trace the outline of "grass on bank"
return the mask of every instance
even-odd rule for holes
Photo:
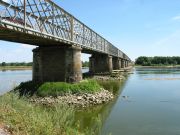
[[[0,123],[2,123],[8,126],[8,130],[10,131],[12,135],[97,135],[97,134],[100,130],[100,123],[99,125],[100,118],[98,117],[95,123],[96,127],[86,128],[85,130],[81,131],[79,126],[79,122],[77,121],[74,125],[75,119],[74,121],[75,115],[75,108],[62,104],[58,103],[59,104],[54,104],[54,106],[49,107],[41,105],[34,104],[29,102],[28,101],[26,97],[23,97],[19,98],[19,95],[13,92],[11,92],[1,96],[0,97]]]
[[[23,98],[18,98],[20,97],[16,94],[12,93],[9,93],[2,96],[0,96],[0,122],[1,122],[10,126],[10,130],[12,134],[25,135],[73,135],[77,134],[79,135],[80,133],[74,129],[70,127],[73,121],[74,114],[74,110],[71,107],[60,104],[55,105],[51,108],[46,108],[42,106],[38,105],[33,105],[35,104],[30,103]]]
[[[20,92],[20,95],[31,95],[31,96],[35,94],[42,97],[49,96],[57,96],[62,95],[68,93],[92,93],[97,92],[101,90],[101,86],[98,84],[96,80],[95,80],[89,79],[91,80],[83,80],[82,82],[74,84],[64,83],[66,82],[49,82],[41,84],[42,83],[36,83],[32,81],[27,82],[23,83],[22,83],[14,90]]]
[[[0,97],[0,122],[10,126],[10,130],[12,134],[25,135],[96,135],[100,132],[101,126],[101,121],[99,117],[97,118],[97,122],[95,122],[95,126],[86,129],[82,131],[80,128],[78,121],[76,125],[74,125],[75,112],[75,108],[66,105],[60,104],[54,104],[53,106],[49,107],[28,102],[27,98],[23,96],[19,97],[19,95],[14,92],[10,92]],[[101,85],[95,80],[85,80],[80,83],[76,84],[56,83],[47,83],[43,84],[31,82],[21,83],[20,87],[22,91],[20,92],[31,93],[33,96],[33,93],[41,92],[42,96],[49,95],[54,95],[60,94],[66,92],[94,92],[99,90],[103,85],[108,89],[108,85],[117,85],[110,83],[105,85],[102,83]]]

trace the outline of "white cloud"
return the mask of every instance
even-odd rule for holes
[[[155,43],[154,42],[154,46],[179,46],[180,44],[180,31],[177,31],[164,38],[160,40]]]
[[[180,15],[178,16],[176,16],[171,19],[175,21],[180,20]]]

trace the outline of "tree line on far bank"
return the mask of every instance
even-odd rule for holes
[[[32,66],[33,64],[33,62],[9,62],[11,63],[2,62],[1,64],[0,62],[0,66]],[[89,67],[89,62],[87,61],[83,62],[82,60],[82,66],[85,67]]]
[[[13,62],[5,63],[7,62],[2,62],[1,64],[0,62],[0,66],[32,66],[33,62]]]
[[[168,65],[166,66],[171,65],[180,65],[180,58],[179,56],[167,57],[162,57],[158,56],[152,57],[141,56],[139,57],[135,60],[135,64],[137,65],[146,66],[160,66],[163,65],[161,66],[165,65],[164,66]]]

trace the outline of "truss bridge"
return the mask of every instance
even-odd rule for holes
[[[119,69],[123,68],[128,67],[131,61],[129,57],[124,53],[100,35],[87,26],[72,15],[59,6],[51,0],[0,0],[0,40],[22,43],[37,46],[37,48],[33,50],[33,80],[38,81],[56,81],[77,82],[82,79],[81,65],[81,52],[91,54],[93,55],[90,58],[90,73],[110,72],[114,69]]]

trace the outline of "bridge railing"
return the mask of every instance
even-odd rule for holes
[[[16,27],[16,30],[43,37],[53,39],[58,41],[59,40],[64,42],[68,42],[85,48],[90,49],[104,53],[109,54],[113,56],[119,57],[130,60],[123,52],[114,46],[108,41],[91,29],[70,14],[50,0],[0,0],[0,22],[2,26],[13,29]]]

